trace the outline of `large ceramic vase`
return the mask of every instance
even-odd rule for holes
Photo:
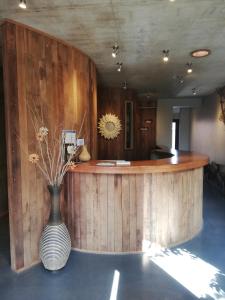
[[[50,194],[51,204],[51,209],[48,223],[45,227],[40,240],[40,257],[43,264],[45,268],[49,270],[54,271],[58,270],[62,268],[66,265],[71,249],[71,240],[66,225],[62,221],[60,210],[60,198],[61,186],[53,185],[49,185],[48,188]]]

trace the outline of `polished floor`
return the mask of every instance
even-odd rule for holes
[[[76,252],[72,252],[67,265],[63,270],[53,273],[44,270],[42,266],[38,265],[20,274],[12,272],[9,266],[9,252],[8,248],[9,242],[7,233],[7,224],[6,219],[0,221],[0,300],[7,300],[41,300],[77,300],[142,300],[157,299],[161,300],[202,299],[225,299],[225,197],[209,186],[204,187],[204,229],[198,236],[191,241],[172,249],[161,251],[157,245],[153,245],[152,252],[141,255],[93,255]],[[156,257],[152,257],[153,252],[157,253]]]

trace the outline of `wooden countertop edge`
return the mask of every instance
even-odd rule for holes
[[[86,163],[82,163],[70,169],[69,172],[82,173],[107,174],[144,174],[153,173],[174,172],[188,170],[202,167],[208,164],[209,159],[206,155],[202,155],[197,153],[189,152],[185,152],[175,152],[174,156],[170,158],[161,159],[157,160],[137,161],[132,161],[130,166],[98,166],[95,164],[104,160],[96,160],[90,161]]]

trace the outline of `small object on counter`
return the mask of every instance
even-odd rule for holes
[[[95,165],[99,166],[115,166],[115,163],[111,162],[100,162]]]
[[[90,160],[91,158],[91,157],[87,149],[86,145],[83,145],[82,148],[82,150],[79,156],[79,160],[83,162],[86,162]]]
[[[122,160],[117,160],[116,163],[117,166],[127,166],[131,165],[131,162],[130,161]]]

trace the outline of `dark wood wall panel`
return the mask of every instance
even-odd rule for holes
[[[98,87],[98,120],[103,114],[110,113],[117,115],[121,121],[122,126],[122,130],[119,136],[112,140],[108,140],[98,134],[98,159],[115,159],[138,160],[150,159],[150,151],[155,148],[156,144],[156,101],[149,99],[142,99],[138,98],[134,90],[118,88],[108,88]],[[133,116],[134,136],[134,144],[132,150],[125,150],[125,101],[132,101],[134,114]],[[140,129],[146,127],[146,132]],[[147,123],[151,120],[151,124]]]
[[[134,101],[135,104],[136,97],[134,91],[130,90],[124,90],[120,88],[98,88],[98,121],[101,116],[107,113],[115,114],[121,121],[122,126],[122,130],[118,137],[112,140],[108,140],[98,134],[98,159],[133,159],[135,156],[135,150],[124,150],[124,111],[125,101]]]
[[[4,102],[3,81],[3,71],[1,66],[0,71],[0,122],[0,217],[4,216],[8,211],[7,187],[7,174],[6,155],[6,149],[5,132],[5,128],[4,107]],[[0,54],[1,56],[1,51]]]
[[[96,127],[97,102],[96,75],[95,65],[84,53],[65,43],[36,30],[12,21],[7,21],[2,25],[3,37],[4,64],[5,102],[6,129],[7,141],[8,182],[10,221],[11,254],[12,268],[16,270],[26,268],[39,261],[38,245],[41,232],[48,218],[49,210],[48,193],[42,177],[28,161],[26,153],[34,151],[32,126],[30,123],[27,105],[33,98],[37,98],[43,106],[47,120],[47,127],[51,130],[62,124],[65,129],[70,129],[80,125],[85,111],[87,115],[84,127],[86,140],[92,157],[96,157],[97,138]],[[20,142],[23,141],[23,148]]]

